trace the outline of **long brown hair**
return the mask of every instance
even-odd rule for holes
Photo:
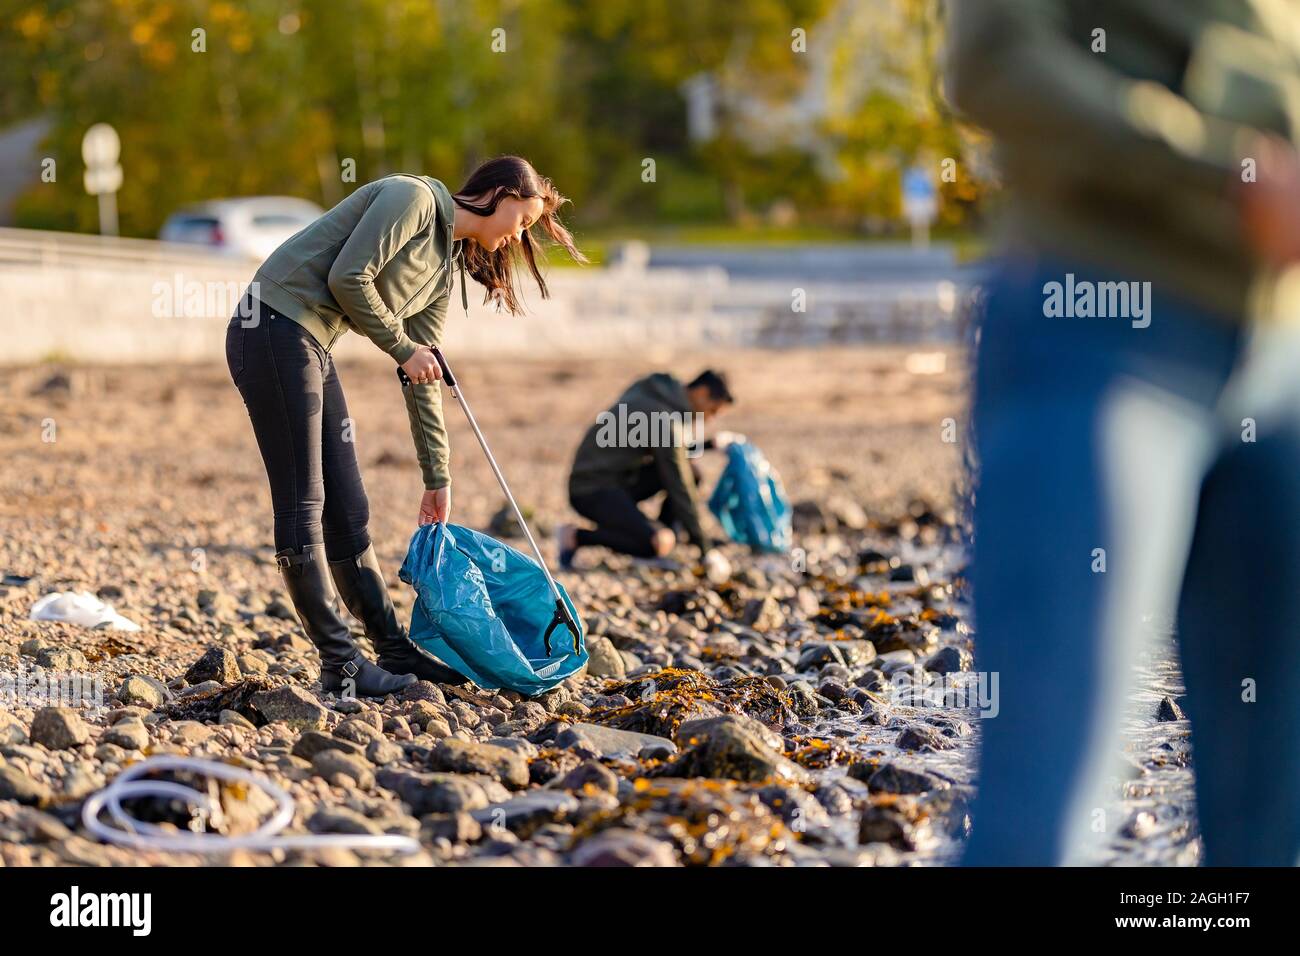
[[[558,218],[558,208],[568,201],[548,178],[541,176],[528,161],[518,156],[504,155],[482,162],[453,196],[456,205],[483,216],[492,216],[503,197],[512,196],[521,199],[540,197],[545,207],[535,226],[541,227],[554,243],[562,247],[576,263],[590,262],[576,247],[571,233]],[[495,251],[488,251],[476,243],[467,241],[463,244],[466,271],[487,289],[484,303],[498,298],[501,307],[515,316],[524,312],[515,288],[516,256],[510,243]],[[537,263],[545,261],[545,252],[532,236],[528,228],[520,234],[522,255],[544,298],[549,298],[549,290]],[[485,204],[477,205],[462,198],[488,195]]]

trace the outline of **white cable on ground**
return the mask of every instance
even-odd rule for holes
[[[278,835],[294,818],[294,801],[288,793],[263,776],[230,765],[191,757],[152,756],[123,770],[105,788],[88,798],[82,808],[82,821],[87,830],[106,842],[135,848],[175,852],[217,853],[239,849],[262,851],[281,849],[308,850],[338,847],[412,853],[421,849],[417,840],[403,835],[341,834]],[[177,830],[134,819],[122,808],[122,800],[143,797],[185,800],[193,811],[211,816],[215,807],[208,795],[195,788],[175,782],[135,779],[159,770],[181,770],[256,787],[270,795],[278,805],[275,814],[251,833],[233,836]],[[117,826],[110,826],[99,819],[106,807]]]

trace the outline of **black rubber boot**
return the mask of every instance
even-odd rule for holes
[[[321,685],[325,692],[358,697],[382,697],[415,684],[417,679],[407,674],[399,675],[368,661],[355,645],[347,625],[335,607],[324,545],[305,547],[299,554],[289,550],[278,552],[275,559],[304,631],[317,649],[321,660]]]
[[[458,685],[466,683],[467,678],[442,663],[412,642],[405,628],[399,623],[385,583],[379,562],[372,545],[351,558],[330,562],[330,570],[339,594],[348,610],[363,624],[367,636],[375,648],[380,666],[394,673],[411,674],[420,679],[438,683]]]

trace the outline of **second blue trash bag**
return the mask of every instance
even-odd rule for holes
[[[552,638],[552,652],[548,657],[543,637],[557,606],[539,565],[529,557],[487,535],[462,526],[439,523],[420,527],[412,538],[399,577],[415,590],[416,598],[410,629],[411,639],[483,688],[505,688],[532,696],[548,691],[581,668],[589,660],[584,641],[581,652],[574,654],[572,636],[562,628]],[[559,591],[582,630],[581,620],[562,586]]]
[[[779,477],[758,449],[748,442],[735,442],[727,447],[727,464],[708,502],[710,508],[731,540],[747,545],[755,551],[777,553],[788,552],[792,542],[792,509]]]

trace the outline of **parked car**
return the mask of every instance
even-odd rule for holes
[[[192,243],[210,246],[232,255],[264,259],[283,242],[323,214],[324,210],[314,202],[292,197],[269,196],[213,200],[182,208],[167,218],[159,234],[161,241]]]

